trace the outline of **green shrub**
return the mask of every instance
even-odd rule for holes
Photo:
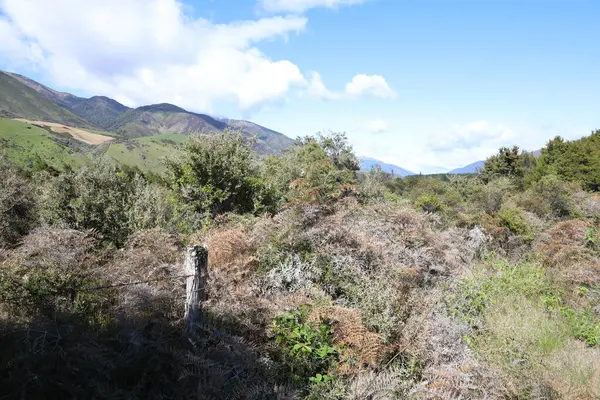
[[[444,205],[436,194],[426,194],[419,197],[415,202],[415,207],[419,210],[424,212],[435,213],[440,212],[444,209]]]
[[[523,214],[519,209],[506,207],[502,209],[498,215],[501,225],[509,230],[512,234],[520,236],[526,241],[530,241],[533,240],[534,234],[526,219]]]
[[[169,173],[171,186],[181,202],[192,206],[196,211],[213,217],[220,213],[231,212],[245,213],[250,212],[257,212],[270,209],[274,206],[275,200],[274,196],[261,174],[256,162],[251,142],[245,140],[240,133],[226,132],[220,134],[191,137],[185,148],[185,156],[180,160],[168,160],[167,165]]]
[[[332,330],[330,326],[322,323],[315,328],[306,322],[308,308],[302,307],[290,312],[279,315],[272,324],[271,330],[280,349],[283,361],[289,369],[294,381],[306,384],[306,379],[315,383],[321,383],[329,379],[328,374],[329,369],[339,360],[339,349],[333,345]]]
[[[52,225],[65,226],[77,229],[92,229],[102,234],[106,240],[119,246],[123,244],[133,229],[129,224],[129,211],[136,198],[136,187],[140,186],[143,179],[140,175],[130,175],[111,162],[105,159],[100,159],[75,172],[67,171],[52,179],[48,179],[43,188],[39,204],[41,217],[43,221]]]
[[[385,173],[381,169],[379,165],[375,167],[371,168],[371,170],[366,173],[361,174],[360,178],[358,181],[358,188],[362,201],[366,203],[377,201],[385,198],[387,191],[385,183],[388,179]]]
[[[8,306],[12,316],[25,318],[35,315],[41,315],[59,322],[83,322],[91,324],[97,324],[107,320],[109,308],[111,304],[111,296],[115,294],[108,290],[94,290],[103,283],[87,276],[83,273],[65,271],[62,269],[49,266],[45,269],[31,269],[23,267],[9,269],[4,267],[0,275],[0,301]]]
[[[473,199],[478,207],[488,214],[493,215],[499,211],[508,195],[514,190],[514,186],[510,179],[505,177],[501,177],[481,186],[474,191]]]
[[[553,215],[560,218],[571,216],[574,212],[574,206],[572,198],[573,193],[578,189],[576,184],[574,185],[564,181],[555,175],[548,175],[543,177],[532,185],[532,189],[539,195],[544,202],[548,204]]]
[[[274,188],[283,202],[302,202],[323,203],[336,200],[351,190],[356,182],[356,173],[359,169],[359,164],[344,133],[330,133],[329,136],[308,137],[298,138],[295,144],[279,157],[273,156],[267,159],[265,169],[265,175],[270,187]]]

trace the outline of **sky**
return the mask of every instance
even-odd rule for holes
[[[190,110],[228,118],[244,118],[293,137],[331,131],[346,133],[357,154],[392,163],[417,173],[434,173],[460,167],[492,155],[500,147],[516,144],[527,150],[537,150],[556,134],[573,140],[600,128],[600,0],[132,0],[0,0],[0,69],[21,73],[54,88],[83,96],[106,95],[132,107],[169,101]]]

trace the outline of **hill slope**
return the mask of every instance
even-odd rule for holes
[[[46,94],[42,94],[11,75],[0,71],[0,111],[29,119],[60,123],[76,127],[87,128],[95,128],[95,125],[81,117],[76,115],[55,102],[46,97]]]
[[[404,177],[416,174],[398,166],[392,164],[388,164],[378,160],[372,158],[366,157],[359,157],[360,164],[361,170],[365,171],[369,171],[374,166],[379,165],[383,172],[392,173],[399,176]]]
[[[102,96],[95,96],[88,99],[82,99],[71,104],[70,109],[72,112],[84,118],[98,126],[104,129],[109,129],[121,115],[131,109],[110,98]]]
[[[59,92],[22,75],[7,72],[3,74],[7,83],[0,85],[0,109],[5,111],[4,116],[11,117],[20,116],[28,119],[62,123],[72,126],[101,129],[115,133],[125,138],[134,138],[170,134],[189,135],[199,133],[213,133],[222,132],[226,129],[240,130],[245,136],[258,136],[256,148],[259,153],[278,154],[294,143],[292,139],[280,133],[248,121],[238,120],[219,120],[205,114],[191,112],[175,105],[165,103],[144,106],[133,109],[105,96],[95,96],[88,99],[63,92]],[[36,101],[26,101],[30,97]]]
[[[169,135],[160,135],[126,140],[114,138],[95,145],[82,141],[72,128],[53,130],[50,126],[28,121],[0,118],[0,156],[17,165],[24,167],[30,167],[38,154],[46,163],[60,169],[65,163],[76,168],[89,162],[93,157],[107,156],[119,163],[131,166],[136,166],[143,170],[159,173],[166,170],[162,159],[166,156],[176,156],[181,153],[180,146],[187,140],[187,136],[173,134]]]

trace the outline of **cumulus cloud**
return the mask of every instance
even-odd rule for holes
[[[385,79],[379,75],[369,75],[361,74],[355,75],[352,79],[346,86],[344,92],[335,92],[327,89],[318,73],[314,72],[307,92],[311,97],[324,100],[330,100],[346,98],[353,98],[364,95],[371,95],[377,97],[388,99],[392,99],[396,97],[396,93],[391,89]]]
[[[316,72],[313,72],[311,81],[307,91],[309,96],[320,99],[327,100],[333,100],[341,98],[342,96],[341,94],[333,92],[327,89],[322,80],[320,75]]]
[[[270,12],[283,12],[302,13],[309,9],[318,7],[327,8],[336,8],[342,6],[349,6],[364,3],[366,0],[260,0],[260,4],[263,9]]]
[[[308,84],[297,66],[288,60],[271,60],[256,47],[256,43],[302,31],[307,23],[306,18],[293,16],[268,18],[224,24],[215,24],[203,19],[193,19],[185,14],[182,4],[175,0],[108,0],[93,2],[74,0],[0,0],[0,11],[4,16],[0,18],[0,50],[7,65],[14,63],[31,63],[46,71],[55,84],[81,90],[89,94],[106,94],[135,105],[167,101],[193,110],[210,111],[216,101],[231,101],[243,109],[258,107],[268,102],[281,100],[295,87],[304,87]]]
[[[380,98],[395,98],[396,94],[389,86],[384,78],[379,75],[371,75],[359,74],[354,76],[351,82],[346,85],[346,93],[349,95],[360,95],[368,93]]]

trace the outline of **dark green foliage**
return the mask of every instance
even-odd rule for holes
[[[0,161],[0,248],[5,246],[14,244],[22,235],[26,234],[35,222],[35,199],[32,187],[23,172],[4,164]]]
[[[516,145],[511,148],[502,147],[497,154],[487,159],[482,169],[479,174],[483,181],[487,183],[499,177],[508,177],[514,179],[520,184],[525,176],[532,171],[536,164],[535,157],[531,153],[520,150]]]
[[[600,130],[597,130],[587,137],[574,141],[568,142],[559,137],[553,138],[542,150],[542,154],[539,160],[538,167],[535,172],[535,177],[539,179],[545,175],[554,174],[565,180],[582,183],[586,189],[596,191],[600,190]]]
[[[273,197],[261,174],[256,162],[251,143],[246,142],[240,133],[224,133],[221,134],[191,138],[186,147],[186,153],[183,160],[171,160],[168,165],[172,187],[180,201],[192,206],[196,211],[211,216],[226,212],[236,212],[241,213],[256,212],[271,208],[274,203]]]
[[[170,192],[160,185],[150,183],[136,168],[117,166],[102,158],[78,171],[67,170],[55,177],[51,177],[46,173],[38,174],[36,179],[40,181],[41,190],[39,207],[39,214],[42,221],[53,226],[64,226],[76,229],[92,229],[102,234],[106,241],[121,246],[130,234],[137,230],[161,227],[170,230],[197,226],[196,219],[183,204],[180,212],[176,214],[175,209],[177,205],[171,198]]]

